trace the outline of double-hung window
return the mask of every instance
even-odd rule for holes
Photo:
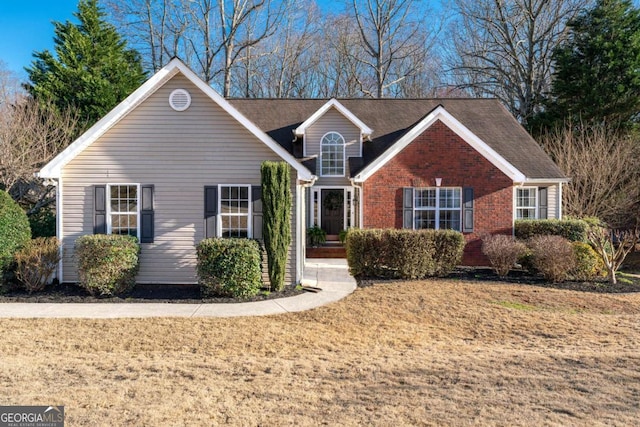
[[[322,137],[321,142],[321,176],[344,176],[345,172],[345,140],[338,132],[329,132]]]
[[[456,187],[433,187],[431,188],[418,188],[414,189],[414,229],[449,229],[461,231],[461,189]]]
[[[537,188],[535,187],[516,188],[516,219],[537,219]]]
[[[109,234],[128,235],[134,236],[139,238],[139,186],[136,184],[118,184],[116,185],[109,185],[108,194],[109,194],[107,231]]]
[[[220,225],[220,237],[240,237],[245,238],[250,237],[250,202],[251,186],[247,185],[219,185],[220,194],[219,201]]]

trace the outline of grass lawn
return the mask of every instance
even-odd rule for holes
[[[67,425],[305,425],[637,425],[640,421],[640,294],[601,294],[498,283],[452,281],[392,282],[359,289],[343,301],[308,312],[269,317],[232,319],[0,320],[0,405],[66,405]]]

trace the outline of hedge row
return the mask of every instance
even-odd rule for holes
[[[465,243],[463,235],[459,232],[448,230],[417,230],[375,229],[351,229],[347,235],[346,242],[347,258],[351,274],[357,278],[373,277],[380,278],[420,279],[428,277],[444,276],[450,273],[461,260]]]
[[[524,240],[528,240],[535,236],[546,235],[554,235],[563,237],[568,240],[574,242],[588,242],[588,232],[590,225],[587,221],[580,219],[567,219],[563,220],[551,219],[546,220],[519,220],[515,221],[515,225],[514,234],[517,239]]]

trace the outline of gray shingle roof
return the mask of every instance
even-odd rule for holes
[[[368,165],[439,105],[443,106],[449,113],[521,172],[529,179],[564,179],[565,175],[510,113],[495,99],[341,99],[337,100],[368,126],[374,130],[371,141],[364,144],[362,161],[353,161],[351,174],[354,175]],[[286,149],[297,157],[301,157],[301,148],[298,143],[293,143],[293,130],[327,102],[323,99],[230,99],[231,104],[250,120]]]

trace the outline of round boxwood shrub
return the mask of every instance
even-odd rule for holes
[[[23,210],[11,197],[6,191],[0,190],[0,278],[12,263],[14,255],[18,250],[29,242],[31,238],[31,232],[28,219],[26,214]]]
[[[261,263],[262,259],[258,243],[254,240],[235,238],[211,238],[201,241],[197,246],[197,271],[200,288],[203,296],[221,296],[243,298],[251,297],[259,292],[262,285]]]
[[[78,262],[79,285],[84,288],[93,296],[109,296],[123,294],[133,289],[139,266],[140,245],[135,237],[122,235],[108,235],[98,234],[96,235],[86,235],[77,239],[75,243],[75,252]]]
[[[573,276],[578,280],[591,280],[597,277],[606,277],[606,271],[604,263],[601,256],[588,244],[581,242],[573,242],[572,244],[576,260],[576,265],[574,269],[572,269],[571,274]]]

